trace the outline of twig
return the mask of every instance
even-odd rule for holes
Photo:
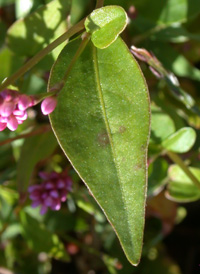
[[[103,7],[104,3],[104,0],[97,0],[96,6],[95,9],[97,9]]]
[[[50,131],[51,128],[50,125],[46,125],[44,126],[43,126],[36,130],[29,133],[24,134],[11,138],[5,140],[1,142],[0,141],[0,146],[10,143],[16,140],[30,137],[36,135],[38,135],[45,132]]]
[[[34,66],[49,53],[62,43],[80,31],[84,29],[84,23],[85,19],[83,19],[77,24],[69,29],[62,35],[55,40],[42,50],[39,52],[33,57],[11,76],[4,81],[0,87],[0,91],[1,91],[7,87],[8,85],[12,84],[19,78],[23,75]]]
[[[166,153],[172,161],[176,163],[185,173],[198,188],[200,189],[200,182],[193,174],[190,170],[185,164],[183,161],[177,154],[170,151],[166,151]]]

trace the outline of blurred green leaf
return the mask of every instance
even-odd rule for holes
[[[91,204],[93,203],[86,202],[82,200],[77,200],[76,202],[78,207],[80,208],[89,214],[93,215],[97,221],[102,222],[106,221],[104,216],[95,205]]]
[[[33,2],[35,1],[31,0],[16,0],[15,2],[16,18],[18,19],[26,16],[30,12],[32,7],[33,7]]]
[[[26,56],[31,56],[33,55],[53,41],[59,36],[65,32],[67,27],[67,23],[66,19],[69,14],[71,6],[71,0],[55,0],[40,8],[36,11],[25,18],[26,19],[16,21],[8,30],[7,41],[9,48],[14,52],[19,55]],[[53,58],[55,58],[63,47],[63,45],[59,45],[52,53]]]
[[[30,248],[36,251],[37,252],[45,252],[52,257],[56,259],[60,259],[66,261],[70,260],[69,259],[69,255],[67,254],[63,244],[59,239],[57,235],[50,232],[46,229],[44,225],[39,223],[39,222],[24,211],[20,211],[20,218],[22,226],[22,232]]]
[[[21,94],[22,93],[26,93],[31,95],[40,93],[44,93],[46,89],[46,82],[40,77],[34,74],[30,74],[29,77],[28,77],[23,80],[23,84],[19,86]]]
[[[16,1],[14,0],[0,0],[0,7],[1,7],[12,4]]]
[[[172,26],[162,29],[152,34],[150,37],[152,40],[163,41],[169,41],[175,43],[183,43],[191,39],[195,40],[200,41],[200,34],[195,34],[189,33],[186,29],[181,26],[176,26],[178,25],[173,26],[172,24]]]
[[[118,38],[112,45],[102,50],[96,48],[90,42],[70,72],[67,82],[58,96],[58,104],[54,112],[50,115],[52,126],[62,148],[83,180],[87,185],[109,220],[114,227],[127,256],[132,264],[137,264],[141,253],[142,239],[144,220],[145,189],[146,179],[146,150],[149,128],[149,101],[145,81],[137,64],[122,40]],[[74,40],[65,47],[58,59],[51,73],[49,88],[60,82],[76,51],[81,40]]]
[[[165,182],[164,180],[167,176],[168,165],[167,161],[161,158],[158,158],[160,159],[156,159],[153,163],[152,162],[149,166],[148,186],[148,196],[158,195],[157,194],[163,189]]]
[[[52,132],[47,132],[40,135],[38,135],[27,138],[24,143],[21,150],[20,158],[18,162],[17,171],[17,184],[19,191],[23,192],[27,190],[28,184],[30,183],[30,179],[35,166],[39,161],[44,159],[51,155],[55,149],[57,145],[57,142]]]
[[[193,183],[190,179],[179,166],[175,165],[173,165],[169,168],[168,172],[169,180],[170,180],[168,184],[166,196],[170,199],[171,199],[177,202],[191,202],[200,199],[200,189],[195,185]],[[197,179],[200,180],[200,169],[192,167],[189,167],[190,170]]]
[[[138,13],[143,17],[160,25],[169,25],[176,22],[184,22],[196,16],[200,13],[200,9],[199,0],[164,0],[162,1],[158,0],[133,0],[132,4],[135,5],[138,10]]]
[[[1,236],[1,238],[3,241],[12,239],[13,238],[20,234],[21,234],[22,228],[20,224],[18,223],[13,223],[9,225],[4,231]]]
[[[88,14],[88,7],[91,2],[90,0],[83,0],[85,1],[79,0],[73,0],[72,3],[71,11],[70,14],[71,18],[70,19],[72,20],[70,20],[72,24],[73,25],[79,21],[79,20],[83,18],[84,13],[87,11]]]
[[[119,6],[107,6],[102,8],[94,10],[86,19],[85,21],[85,25],[86,31],[90,33],[93,44],[98,48],[102,49],[107,47],[113,43],[117,38],[119,35],[125,28],[127,24],[128,20],[127,16],[124,10]]]
[[[4,41],[6,34],[6,27],[5,23],[1,21],[1,18],[0,21],[0,28],[1,32],[0,39],[0,48],[1,48],[4,42]]]
[[[196,139],[196,134],[195,130],[189,127],[186,127],[179,130],[170,136],[162,142],[162,146],[167,150],[179,153],[184,153],[190,150],[194,144]]]
[[[200,70],[194,67],[182,54],[177,51],[170,45],[166,43],[156,42],[148,42],[148,44],[146,43],[147,48],[152,52],[154,53],[157,58],[161,61],[166,69],[173,72],[178,76],[183,77],[187,77],[193,80],[200,81]],[[164,52],[165,54],[162,53]]]
[[[1,65],[0,78],[0,82],[2,82],[5,78],[9,76],[19,68],[23,63],[23,58],[17,56],[12,53],[9,49],[5,48],[3,48],[0,52],[0,64],[4,64],[3,65],[3,66]]]
[[[157,107],[153,106],[151,108],[151,132],[150,143],[155,143],[159,144],[164,140],[170,135],[175,132],[175,126],[173,121],[171,117],[166,113],[162,111],[163,110]]]

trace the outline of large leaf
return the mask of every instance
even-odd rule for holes
[[[26,19],[16,21],[10,28],[8,31],[7,43],[11,50],[13,50],[16,54],[23,55],[31,56],[46,46],[53,41],[60,35],[66,31],[66,18],[70,11],[71,4],[71,0],[55,0],[40,8],[36,11],[25,18]],[[54,58],[58,54],[61,48],[59,47],[53,51]]]
[[[162,142],[162,146],[168,150],[179,153],[184,153],[190,150],[194,144],[196,139],[196,133],[193,128],[188,127],[186,127],[179,130],[173,134],[171,135]]]
[[[191,202],[200,199],[200,189],[195,185],[193,183],[190,179],[179,166],[175,165],[173,165],[169,168],[168,173],[168,175],[170,180],[168,186],[168,190],[166,194],[167,197],[177,202]],[[197,179],[200,180],[200,169],[192,167],[190,167],[190,170]]]
[[[54,150],[57,145],[57,143],[55,138],[52,132],[47,132],[40,135],[38,135],[27,138],[24,143],[21,151],[20,158],[18,162],[17,171],[17,181],[18,189],[23,192],[27,189],[31,176],[35,166],[39,161],[44,159],[50,155]]]
[[[91,39],[95,46],[102,49],[107,47],[116,40],[119,35],[125,28],[128,22],[128,18],[125,12],[122,7],[116,6],[107,6],[102,8],[94,10],[86,19],[85,22],[85,27],[87,31],[87,32],[91,33]]]
[[[58,104],[54,112],[50,116],[53,129],[62,148],[80,176],[86,184],[106,215],[113,227],[130,262],[134,265],[138,264],[141,254],[144,223],[144,209],[145,205],[147,169],[146,164],[147,144],[149,133],[149,101],[146,84],[140,69],[122,40],[118,38],[111,46],[102,50],[95,48],[90,41],[75,65],[69,73],[67,82],[58,96]],[[75,40],[66,46],[59,57],[51,73],[49,89],[62,79],[71,60],[79,46],[80,40]]]

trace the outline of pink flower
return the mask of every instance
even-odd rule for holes
[[[71,177],[67,176],[66,172],[60,173],[53,172],[49,173],[44,172],[40,172],[39,175],[43,180],[43,182],[39,185],[34,185],[30,186],[28,190],[30,194],[30,196],[29,196],[32,201],[32,207],[42,206],[41,207],[40,214],[44,214],[47,212],[48,208],[55,211],[60,210],[61,206],[61,202],[65,202],[66,201],[68,192],[71,191],[72,182]]]
[[[57,104],[57,98],[54,96],[50,97],[48,97],[44,99],[41,105],[41,110],[44,115],[47,115],[54,111],[55,108]]]
[[[20,95],[17,91],[8,89],[6,89],[0,93],[0,131],[3,131],[6,127],[10,129],[11,131],[15,131],[17,129],[18,125],[23,123],[23,121],[27,119],[27,114],[26,109],[34,104],[33,101],[32,97],[24,94]]]

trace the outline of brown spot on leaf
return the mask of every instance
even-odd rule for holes
[[[98,136],[98,143],[102,146],[104,147],[109,144],[109,138],[107,133],[105,132],[101,133],[99,133]]]
[[[142,164],[137,164],[133,167],[134,169],[136,171],[142,168]]]
[[[120,126],[119,129],[119,133],[124,133],[126,131],[126,127],[124,126]]]
[[[147,150],[146,149],[145,145],[141,145],[141,151]]]

